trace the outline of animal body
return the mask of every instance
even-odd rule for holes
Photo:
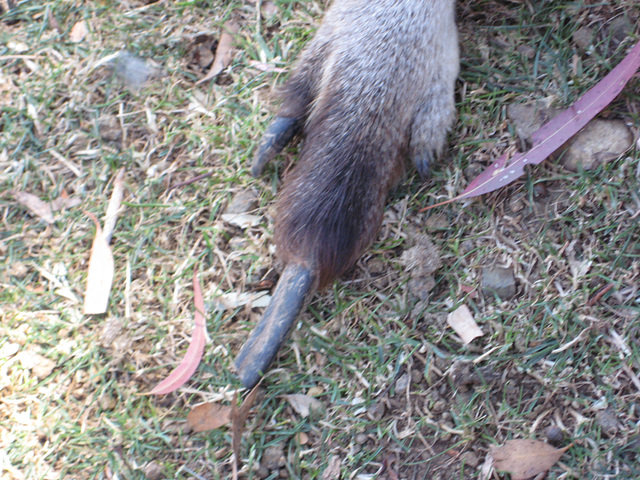
[[[427,176],[432,161],[440,153],[454,117],[454,85],[459,66],[454,0],[336,0],[329,9],[314,38],[302,53],[298,63],[282,90],[282,104],[277,115],[268,128],[254,158],[252,174],[258,176],[267,162],[274,158],[298,132],[304,137],[298,163],[286,177],[276,205],[275,239],[277,251],[285,266],[268,307],[236,358],[236,367],[244,385],[251,388],[267,370],[298,315],[313,292],[326,286],[351,267],[375,238],[379,230],[387,194],[402,176],[407,158],[411,160],[422,177]]]

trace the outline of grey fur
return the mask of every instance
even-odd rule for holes
[[[352,266],[377,235],[388,192],[403,174],[406,157],[411,159],[421,175],[427,175],[431,160],[441,152],[449,128],[454,118],[454,85],[458,70],[458,50],[454,0],[337,0],[332,4],[314,38],[303,52],[297,65],[283,88],[283,101],[278,115],[267,131],[253,164],[253,174],[259,174],[264,164],[274,157],[295,132],[301,129],[304,136],[299,162],[286,177],[278,202],[275,239],[280,256],[287,265],[299,265],[316,279],[309,288],[323,288]],[[277,311],[271,310],[260,323],[279,321]]]

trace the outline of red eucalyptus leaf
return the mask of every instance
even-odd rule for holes
[[[170,375],[157,385],[150,393],[159,395],[173,392],[183,385],[193,374],[197,368],[202,358],[206,341],[206,332],[205,309],[200,285],[195,271],[193,279],[194,299],[195,308],[194,323],[194,330],[190,344],[184,357],[178,366],[172,371]]]
[[[470,183],[463,193],[452,199],[426,208],[422,211],[458,200],[474,197],[491,192],[512,182],[524,174],[524,166],[530,164],[539,164],[560,147],[573,136],[619,95],[627,83],[640,67],[640,42],[638,42],[621,62],[603,79],[595,86],[584,94],[580,99],[532,134],[532,148],[524,153],[517,153],[509,160],[506,152]]]

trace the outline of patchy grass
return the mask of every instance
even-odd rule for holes
[[[231,362],[261,310],[241,306],[215,310],[220,294],[260,290],[278,278],[272,246],[273,202],[284,162],[293,161],[297,149],[289,149],[261,180],[247,174],[251,155],[275,105],[271,91],[283,75],[259,71],[255,61],[287,68],[317,26],[327,2],[264,1],[262,18],[250,1],[128,3],[26,2],[0,16],[0,437],[2,477],[20,479],[99,478],[228,478],[231,464],[230,432],[226,429],[193,435],[185,427],[186,413],[200,401],[230,402],[237,385]],[[475,171],[518,141],[504,111],[507,104],[541,100],[563,108],[578,98],[620,60],[630,42],[619,43],[623,20],[637,29],[640,7],[630,0],[520,3],[485,0],[459,4],[462,58],[457,125],[451,135],[451,148],[426,186],[411,176],[393,193],[379,240],[348,275],[314,298],[270,372],[245,430],[242,474],[247,478],[319,478],[333,456],[339,459],[343,478],[476,478],[490,446],[512,438],[546,438],[546,427],[558,426],[571,447],[547,478],[638,478],[640,335],[637,324],[640,310],[639,152],[636,148],[594,170],[572,174],[550,160],[516,184],[472,203],[452,204],[425,214],[418,209],[461,191]],[[103,217],[116,171],[126,168],[126,203],[112,242],[117,268],[108,315],[85,317],[80,302],[94,228],[84,210]],[[197,267],[209,302],[208,329],[211,341],[196,377],[178,393],[159,398],[144,396],[184,353],[191,328],[191,277]],[[207,71],[193,59],[200,41],[216,41],[224,23],[232,18],[241,25],[234,62],[215,83],[195,84]],[[417,298],[400,256],[427,232],[443,259],[427,302]],[[126,88],[99,60],[122,49],[154,61],[162,72],[139,88]],[[481,268],[495,263],[512,269],[517,281],[517,295],[508,301],[480,294]],[[59,211],[49,226],[15,202],[14,191],[28,191],[49,202],[66,192],[82,204]],[[464,348],[445,322],[448,312],[462,303],[468,305],[486,334]],[[640,86],[636,78],[602,116],[623,119],[639,136]],[[221,221],[221,214],[239,191],[257,195],[247,212],[261,217],[258,225],[244,230]],[[324,403],[325,413],[302,419],[282,395],[311,392]],[[89,34],[79,43],[70,42],[71,27],[84,19]],[[591,35],[588,49],[577,46],[578,31]],[[183,183],[202,173],[211,174],[195,183]]]

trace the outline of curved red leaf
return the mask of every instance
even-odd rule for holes
[[[475,197],[493,191],[510,183],[524,174],[524,166],[530,164],[539,164],[571,138],[601,111],[606,106],[618,96],[628,82],[640,67],[640,41],[632,48],[622,61],[606,76],[571,106],[559,114],[535,132],[532,136],[533,147],[525,153],[517,153],[509,160],[508,153],[504,154],[470,183],[463,193],[451,199],[423,209],[423,211],[458,200]]]
[[[158,384],[150,393],[159,395],[173,392],[183,385],[193,374],[197,368],[202,358],[206,341],[206,332],[205,309],[200,285],[197,276],[197,272],[194,272],[193,282],[195,311],[194,320],[194,330],[190,344],[184,357],[178,366],[172,371],[170,375]]]

